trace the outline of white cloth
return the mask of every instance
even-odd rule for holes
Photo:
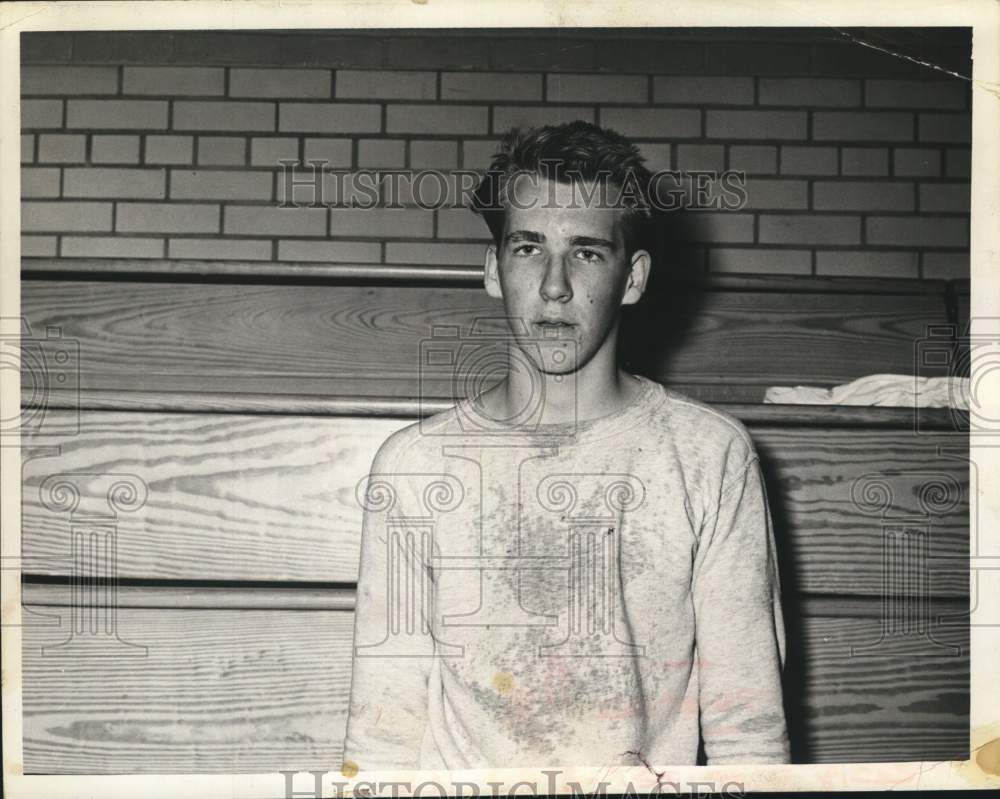
[[[804,386],[767,388],[764,403],[797,404],[826,404],[868,406],[925,407],[953,407],[968,411],[969,379],[958,377],[925,377],[910,375],[876,374],[859,378],[851,382],[831,388]]]

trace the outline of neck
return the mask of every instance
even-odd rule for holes
[[[581,422],[616,412],[633,400],[639,390],[638,380],[617,366],[614,346],[602,348],[584,367],[571,373],[559,375],[544,373],[532,367],[530,371],[523,357],[518,360],[518,368],[509,368],[507,377],[491,390],[500,418],[512,419],[516,416],[519,422],[530,425]]]

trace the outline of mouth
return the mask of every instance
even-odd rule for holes
[[[556,320],[543,319],[534,323],[538,326],[545,328],[565,328],[574,327],[574,324],[563,320]]]
[[[575,326],[574,324],[560,320],[546,320],[542,319],[534,323],[534,326],[539,329],[544,337],[557,337],[565,335],[572,331]]]

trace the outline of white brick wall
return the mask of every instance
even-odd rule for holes
[[[220,206],[211,204],[131,203],[125,202],[117,204],[116,230],[128,233],[219,233]]]
[[[123,90],[124,94],[165,96],[174,95],[224,95],[225,77],[223,68],[181,67],[125,67]]]
[[[22,68],[21,143],[24,246],[27,257],[153,257],[263,261],[479,264],[489,235],[482,220],[462,208],[361,210],[339,207],[280,209],[285,189],[280,159],[321,159],[335,170],[485,168],[508,128],[588,119],[633,137],[653,169],[736,169],[748,173],[747,206],[734,212],[697,214],[678,235],[705,246],[705,267],[713,271],[899,277],[954,277],[967,267],[970,87],[964,81],[933,75],[922,79],[867,74],[819,46],[810,61],[793,49],[678,41],[672,48],[536,38],[532,48],[501,37],[484,49],[457,35],[426,42],[392,36],[376,54],[352,36],[327,36],[320,50],[288,51],[289,63],[277,63],[279,36],[260,37],[234,61],[210,63],[197,36],[176,39],[177,51],[160,51],[153,35],[132,41],[132,50],[113,56],[84,36],[63,63],[29,63]],[[345,205],[353,200],[332,175],[323,175],[324,203]],[[294,189],[299,202],[312,199],[309,185]],[[296,180],[308,183],[309,169],[297,167]],[[404,190],[399,202],[411,207],[415,200]]]

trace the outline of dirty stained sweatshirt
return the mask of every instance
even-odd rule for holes
[[[788,745],[780,679],[785,647],[774,539],[758,459],[745,427],[725,413],[640,377],[641,392],[613,415],[529,429],[484,417],[470,400],[394,433],[380,448],[358,498],[364,505],[352,679],[344,758],[362,770],[398,768],[480,768],[489,766],[695,765],[701,736],[708,764],[788,762]]]

